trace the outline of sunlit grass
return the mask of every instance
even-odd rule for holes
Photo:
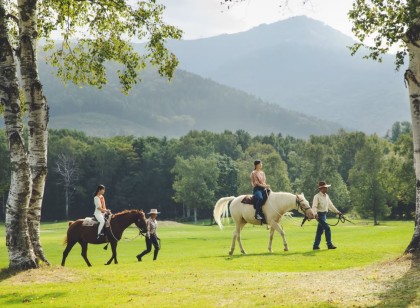
[[[306,222],[303,228],[291,222],[283,224],[290,251],[284,252],[280,234],[275,234],[272,254],[267,251],[269,233],[264,226],[245,226],[241,239],[248,255],[241,255],[237,245],[233,256],[228,256],[234,224],[226,225],[222,231],[216,226],[167,223],[162,222],[159,228],[162,248],[157,261],[152,261],[153,253],[145,256],[142,262],[137,262],[136,255],[145,248],[144,238],[137,237],[138,229],[130,227],[124,234],[124,238],[118,245],[118,265],[103,265],[111,256],[111,250],[103,250],[104,245],[88,245],[88,256],[93,266],[89,269],[80,255],[80,246],[76,245],[68,256],[65,269],[60,266],[67,223],[42,223],[41,234],[43,248],[52,266],[10,276],[6,270],[8,263],[7,249],[5,245],[4,225],[0,225],[0,266],[3,270],[0,283],[0,306],[17,305],[69,307],[100,306],[154,306],[163,307],[186,306],[280,306],[286,304],[310,307],[315,303],[298,303],[299,294],[277,295],[280,286],[300,273],[312,273],[361,267],[394,259],[401,255],[412,236],[414,222],[385,222],[378,226],[357,221],[357,225],[341,224],[332,228],[333,241],[338,250],[327,250],[324,241],[319,251],[312,251],[312,244],[315,233],[316,222]]]

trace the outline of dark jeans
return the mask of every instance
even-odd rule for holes
[[[156,234],[152,234],[151,233],[150,238],[145,237],[146,247],[146,248],[139,256],[139,258],[143,257],[145,255],[150,252],[151,252],[151,248],[153,244],[154,248],[154,260],[156,260],[158,253],[158,252],[160,249],[160,248]]]
[[[255,187],[253,190],[253,195],[256,201],[256,214],[258,214],[262,215],[262,211],[263,195],[265,189],[261,187]]]
[[[321,241],[321,237],[325,229],[325,236],[328,247],[332,245],[331,235],[331,231],[330,226],[326,223],[327,212],[318,212],[318,224],[316,232],[315,240],[313,245],[314,247],[318,247],[319,246]]]

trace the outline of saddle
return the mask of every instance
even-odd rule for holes
[[[98,220],[94,217],[85,217],[83,220],[82,225],[85,226],[95,226],[99,224]],[[109,220],[106,216],[105,219],[105,225],[104,225],[107,229],[110,225]]]
[[[246,195],[241,201],[241,203],[245,204],[249,204],[253,205],[254,209],[256,209],[256,202],[253,195]],[[263,194],[263,201],[262,205],[264,205],[266,202],[271,191],[269,190],[267,190],[267,193]]]

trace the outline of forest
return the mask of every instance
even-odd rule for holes
[[[370,219],[376,224],[385,219],[413,219],[415,214],[415,180],[411,125],[407,122],[395,122],[385,137],[341,130],[329,136],[310,136],[307,140],[278,134],[252,136],[244,130],[215,133],[207,131],[191,131],[181,138],[119,136],[109,138],[91,137],[80,131],[63,129],[49,131],[48,173],[42,210],[42,221],[56,221],[93,216],[93,194],[98,184],[106,185],[106,204],[114,213],[127,209],[159,209],[162,219],[182,221],[195,221],[199,219],[211,219],[214,204],[220,197],[233,195],[250,194],[252,190],[249,177],[255,159],[262,159],[268,183],[274,191],[303,192],[310,203],[317,190],[317,181],[324,180],[331,184],[329,194],[335,205],[340,211],[352,217]],[[0,217],[3,222],[10,181],[10,166],[5,131],[0,129]]]

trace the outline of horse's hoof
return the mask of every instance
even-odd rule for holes
[[[242,254],[246,255],[246,252],[245,251],[241,251],[242,253]]]
[[[284,251],[288,251],[288,248],[284,248]]]
[[[230,256],[233,255],[233,251],[230,251],[229,254]]]

